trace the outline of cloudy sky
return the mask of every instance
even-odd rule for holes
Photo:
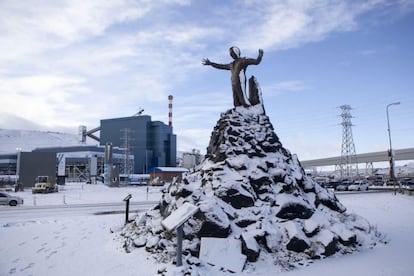
[[[173,119],[174,131],[178,137],[178,150],[200,149],[204,153],[212,130],[221,113],[232,107],[232,96],[229,73],[201,65],[203,57],[221,63],[229,63],[228,47],[238,45],[243,56],[256,57],[260,47],[265,51],[261,65],[248,67],[247,76],[255,74],[261,86],[267,112],[282,143],[302,160],[341,155],[342,130],[339,105],[351,105],[354,141],[357,153],[386,150],[388,146],[386,107],[389,103],[400,101],[400,105],[390,107],[390,118],[394,148],[414,147],[414,0],[368,0],[364,1],[314,0],[279,1],[275,0],[209,0],[112,0],[24,1],[2,0],[0,4],[0,91],[1,95],[0,128],[10,129],[47,130],[77,133],[78,125],[86,125],[89,129],[98,126],[100,119],[131,116],[141,108],[155,120],[168,121],[168,94],[174,95]]]

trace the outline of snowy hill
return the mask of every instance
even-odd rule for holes
[[[43,147],[68,146],[81,145],[78,136],[74,134],[46,131],[18,130],[0,129],[0,154],[9,153],[15,153],[18,148],[22,151],[30,151],[36,148]]]

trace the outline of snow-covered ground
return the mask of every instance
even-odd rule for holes
[[[125,252],[116,233],[124,224],[125,214],[97,215],[73,215],[69,214],[62,217],[58,215],[36,218],[26,218],[22,215],[11,218],[0,218],[0,275],[155,275],[158,270],[170,265],[169,271],[173,271],[173,265],[158,263],[142,250],[135,250],[130,253]],[[414,275],[414,267],[412,263],[412,252],[414,248],[414,197],[399,195],[395,196],[391,193],[338,194],[340,200],[349,210],[365,217],[386,235],[390,242],[386,245],[381,245],[369,250],[345,256],[333,256],[323,260],[317,260],[309,266],[286,272],[275,266],[270,258],[263,256],[256,264],[256,268],[249,266],[243,275],[327,275],[331,274],[340,275]],[[119,202],[128,194],[132,194],[134,201],[147,201],[146,187],[109,188],[102,185],[68,184],[65,189],[55,194],[33,196],[29,191],[17,194],[25,199],[25,206],[36,205],[51,206],[62,205],[65,200],[66,205],[105,202]],[[199,270],[206,275],[228,275],[223,272],[219,272],[207,265]],[[148,200],[156,200],[160,198],[159,187],[148,190]],[[0,206],[0,212],[6,212],[20,207]]]
[[[150,201],[159,200],[160,196],[160,189],[163,187],[155,186],[128,186],[117,188],[111,188],[101,184],[94,185],[83,183],[66,183],[68,184],[59,186],[59,193],[41,194],[32,194],[30,188],[26,188],[24,192],[20,192],[16,193],[12,192],[9,193],[24,198],[24,206],[64,205],[98,203],[112,203],[121,202],[129,193],[132,196],[131,201]]]

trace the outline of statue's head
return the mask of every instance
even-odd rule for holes
[[[230,51],[230,56],[234,58],[232,59],[236,59],[240,58],[240,49],[238,47],[234,46],[232,46],[231,48],[230,46],[229,53]]]

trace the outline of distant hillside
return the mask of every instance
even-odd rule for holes
[[[9,153],[15,153],[18,148],[22,151],[30,151],[36,148],[45,147],[64,146],[68,146],[81,145],[78,136],[74,134],[46,131],[17,130],[0,129],[0,154]],[[97,143],[89,140],[88,144],[95,144]]]

